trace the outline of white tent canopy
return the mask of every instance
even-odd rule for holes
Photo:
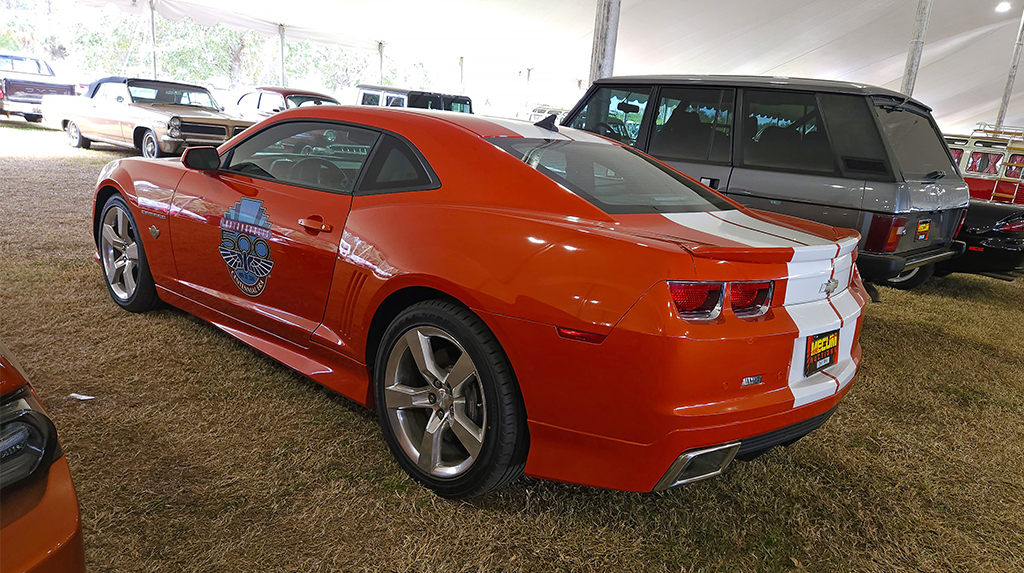
[[[586,86],[597,0],[474,0],[453,4],[405,0],[304,0],[287,4],[265,0],[154,0],[157,12],[168,19],[190,18],[202,24],[222,23],[236,30],[250,29],[274,37],[282,24],[289,39],[314,41],[373,51],[384,41],[389,57],[428,62],[466,60],[466,70],[479,84],[506,82],[529,71],[536,85],[552,86],[552,104],[579,96],[578,85]],[[796,76],[855,81],[899,90],[914,23],[918,0],[622,0],[615,74],[745,74]],[[1013,0],[1010,12],[995,13],[996,0],[935,0],[914,96],[934,108],[937,120],[946,131],[967,131],[977,122],[994,122],[1006,78],[1024,0]],[[1007,125],[1024,125],[1024,88],[1021,84],[1012,98],[1006,120]],[[89,5],[114,4],[125,11],[147,15],[148,0],[78,0]]]

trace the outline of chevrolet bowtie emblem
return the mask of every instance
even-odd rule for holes
[[[819,292],[822,292],[828,295],[832,294],[839,286],[839,281],[833,277],[821,285]]]

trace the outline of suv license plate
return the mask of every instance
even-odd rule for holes
[[[930,232],[930,228],[931,220],[920,220],[917,224],[917,230],[915,234],[915,242],[925,241],[929,241]]]
[[[806,339],[806,347],[804,371],[804,376],[809,376],[821,370],[837,363],[839,345],[838,347],[839,330],[835,330],[829,332],[808,336]]]

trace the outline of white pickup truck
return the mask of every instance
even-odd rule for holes
[[[40,106],[45,95],[74,95],[76,86],[56,80],[52,67],[45,60],[27,55],[5,52],[0,52],[0,115],[20,115],[30,122],[39,122],[42,118]]]
[[[70,143],[76,147],[88,148],[92,141],[139,149],[144,157],[153,158],[179,154],[188,146],[221,144],[254,123],[224,113],[206,88],[182,83],[119,77],[108,77],[93,82],[83,96],[47,96],[43,98],[42,110],[46,123],[67,131]]]

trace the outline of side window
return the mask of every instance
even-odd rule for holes
[[[257,107],[258,98],[259,94],[255,92],[244,94],[239,100],[238,105],[239,107],[247,109],[253,109]]]
[[[260,95],[259,110],[263,112],[273,112],[276,110],[281,110],[285,109],[285,105],[284,98],[278,94],[264,92]]]
[[[603,87],[596,90],[573,121],[571,127],[588,131],[611,138],[635,147],[640,126],[651,92],[651,88],[617,88]]]
[[[230,150],[225,169],[259,178],[341,193],[351,192],[368,155],[380,134],[371,130],[321,122],[300,121],[279,123],[267,128]]]
[[[405,107],[405,96],[389,95],[386,98],[386,105],[389,107]]]
[[[998,173],[1002,163],[1003,157],[1003,152],[984,152],[976,151],[971,153],[966,171],[972,173],[976,173],[994,175]]]
[[[391,135],[385,135],[373,156],[360,187],[359,192],[373,192],[430,188],[432,181],[430,176],[417,155],[406,143]]]
[[[855,178],[864,178],[874,180],[893,181],[892,169],[867,98],[861,96],[823,93],[818,96],[841,167],[848,176]]]
[[[118,83],[108,83],[101,84],[98,88],[94,98],[111,104],[126,103],[130,103],[130,98],[125,85]],[[117,101],[120,96],[121,100]]]
[[[1024,168],[1024,155],[1020,154],[1011,154],[1007,162],[1003,163],[1005,167],[1004,176],[1008,178],[1020,179],[1022,174],[1022,168]],[[957,159],[958,163],[960,158],[954,155]]]
[[[743,135],[741,155],[745,166],[835,174],[835,162],[825,131],[815,94],[794,92],[746,90],[744,94],[744,103],[742,131]]]
[[[964,150],[959,148],[950,148],[950,151],[953,157],[956,164],[959,165],[961,160],[963,156]]]
[[[360,97],[360,105],[380,106],[380,102],[381,94],[377,93],[369,92],[363,92]]]
[[[663,88],[660,93],[649,152],[655,156],[670,159],[725,162],[729,160],[732,137],[734,89]]]

